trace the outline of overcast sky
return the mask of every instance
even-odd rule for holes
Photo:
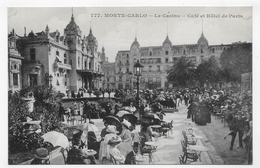
[[[98,49],[100,52],[103,45],[106,51],[106,55],[111,63],[115,61],[115,57],[118,51],[123,50],[129,50],[132,43],[136,35],[141,47],[148,46],[161,46],[166,37],[167,33],[173,45],[186,44],[195,44],[201,35],[202,30],[210,45],[225,44],[240,41],[252,42],[252,7],[149,7],[123,7],[119,8],[103,7],[96,8],[74,7],[73,12],[76,24],[81,28],[82,34],[87,36],[91,26],[94,35],[97,39],[99,44]],[[14,28],[17,34],[23,36],[25,26],[28,34],[32,29],[34,33],[45,30],[47,24],[51,32],[58,30],[63,34],[64,29],[71,19],[72,12],[72,8],[66,7],[49,7],[47,8],[8,8],[8,30],[10,32]],[[143,17],[105,17],[105,14],[124,14],[128,16],[132,16],[133,13]],[[91,17],[91,14],[99,14],[103,17]],[[206,14],[214,14],[213,18],[208,18]],[[173,17],[162,17],[166,15],[176,15]],[[191,18],[196,15],[199,18]],[[238,15],[235,19],[233,15]],[[161,15],[161,17],[154,17],[157,16]]]

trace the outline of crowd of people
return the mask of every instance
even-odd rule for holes
[[[146,90],[141,93],[141,98],[129,103],[128,109],[134,109],[133,115],[134,115],[138,118],[138,122],[135,123],[122,117],[118,117],[117,114],[124,107],[118,103],[113,107],[109,106],[105,107],[103,115],[105,128],[102,130],[100,135],[101,139],[98,141],[94,132],[88,132],[87,141],[83,142],[83,136],[82,131],[78,131],[73,134],[72,143],[68,155],[67,164],[95,164],[97,159],[101,160],[101,163],[112,160],[118,164],[136,164],[136,158],[138,154],[148,153],[155,150],[154,147],[145,144],[161,136],[162,136],[163,130],[155,131],[151,127],[153,120],[146,118],[147,114],[157,114],[160,119],[160,125],[168,128],[169,130],[172,125],[163,121],[163,116],[165,115],[162,110],[164,108],[169,108],[178,109],[178,106],[183,105],[187,106],[189,108],[187,118],[193,117],[195,109],[190,107],[195,104],[198,106],[206,106],[210,115],[220,115],[227,122],[230,129],[230,134],[232,137],[230,145],[230,150],[234,149],[234,143],[237,133],[239,138],[239,148],[243,148],[245,147],[248,152],[249,163],[252,162],[252,98],[251,93],[246,93],[242,94],[231,90],[228,91],[209,89],[210,90],[197,88],[193,89],[186,89],[172,91],[159,89],[157,90]],[[62,116],[68,116],[79,115],[84,117],[85,119],[95,117],[100,118],[102,109],[86,100],[79,103],[73,102],[72,106],[66,110],[60,104],[60,112],[61,120],[63,120]],[[113,116],[119,119],[119,126],[112,124],[105,119],[106,116]],[[84,148],[93,149],[98,153],[94,157],[84,155]],[[140,132],[135,132],[135,125],[140,123]],[[117,94],[121,94],[123,91],[117,90]],[[115,113],[112,113],[112,108]]]

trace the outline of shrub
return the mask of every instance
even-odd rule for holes
[[[30,137],[24,136],[23,131],[23,127],[22,122],[26,121],[26,117],[29,116],[34,120],[41,120],[41,124],[42,130],[41,135],[54,129],[58,131],[62,132],[62,129],[59,129],[60,125],[60,120],[58,115],[59,105],[61,101],[61,94],[55,91],[52,87],[44,86],[36,86],[32,87],[28,87],[23,89],[18,93],[10,94],[9,97],[8,107],[9,119],[9,151],[12,153],[29,150],[38,147],[37,141],[41,141],[40,137]],[[35,100],[34,105],[34,111],[29,114],[27,106],[25,102],[21,100],[20,96],[32,92],[34,96]],[[53,123],[57,123],[55,127],[54,127]]]
[[[97,90],[95,90],[93,94],[97,97],[98,97],[103,93],[101,91]]]
[[[104,98],[105,99],[100,99],[98,102],[101,107],[104,108],[109,104],[112,108],[114,106],[116,102],[112,99]]]

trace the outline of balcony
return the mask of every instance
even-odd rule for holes
[[[72,68],[70,64],[66,64],[59,62],[57,64],[58,68],[62,69],[71,70]]]

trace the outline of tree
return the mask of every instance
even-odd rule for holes
[[[196,70],[196,78],[199,82],[201,87],[203,87],[204,83],[210,82],[209,83],[213,84],[219,81],[219,75],[220,67],[219,67],[217,62],[214,57],[211,57],[210,59],[203,62],[204,63],[199,64]]]
[[[20,91],[21,93],[22,94],[28,92],[33,92],[35,100],[34,105],[34,110],[31,114],[30,112],[30,117],[34,120],[41,120],[42,128],[42,133],[45,133],[53,129],[54,125],[55,127],[61,124],[61,122],[59,116],[59,105],[61,102],[62,96],[59,92],[55,91],[53,87],[45,86],[47,85],[43,85],[41,86],[32,86],[24,88]]]
[[[249,72],[252,72],[252,43],[248,43],[244,42],[245,43],[238,42],[237,43],[233,43],[230,48],[229,48],[224,51],[223,52],[220,57],[220,61],[221,67],[223,71],[227,81],[235,82],[239,82],[241,79],[241,74]]]
[[[178,82],[178,84],[182,86],[186,86],[190,83],[195,79],[195,65],[192,61],[185,57],[181,57],[173,66],[172,65],[168,71],[167,69],[167,78],[168,82]]]

